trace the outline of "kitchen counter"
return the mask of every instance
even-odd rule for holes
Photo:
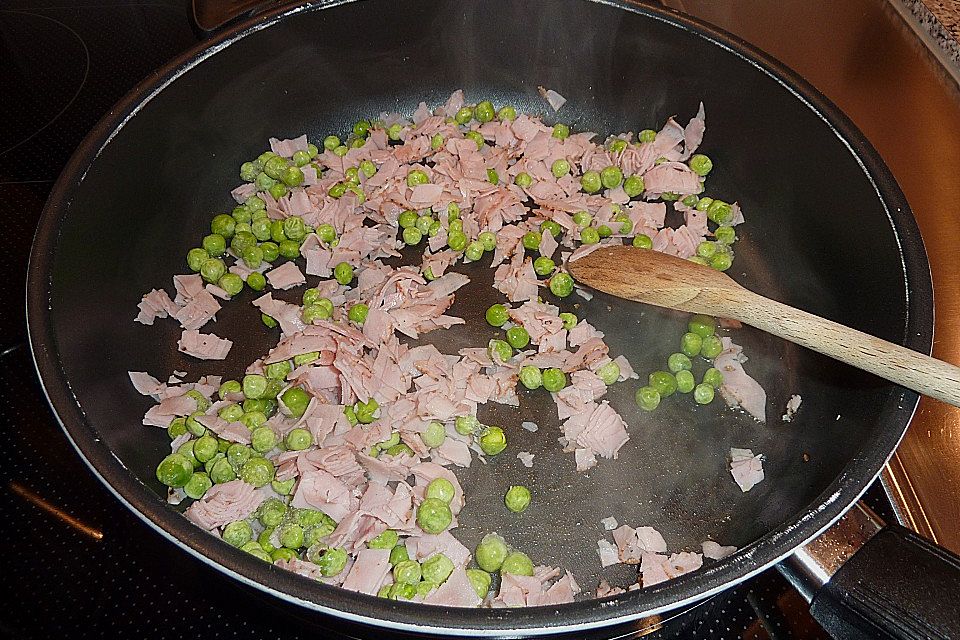
[[[956,240],[960,223],[960,111],[960,68],[954,67],[944,48],[932,43],[906,5],[866,0],[785,2],[771,3],[764,0],[743,0],[736,3],[689,0],[666,0],[664,4],[712,23],[739,36],[797,71],[843,110],[865,134],[893,171],[918,221],[927,250],[934,282],[936,323],[933,356],[960,365],[960,273],[956,259]],[[906,435],[884,474],[884,481],[904,521],[914,529],[956,552],[960,552],[960,413],[960,409],[924,397]],[[922,0],[932,7],[956,4],[933,0]],[[960,15],[960,7],[954,6],[942,16]],[[958,20],[941,18],[957,29]]]

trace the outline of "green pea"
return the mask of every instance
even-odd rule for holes
[[[444,143],[444,137],[439,133],[435,133],[431,138],[431,149],[435,151],[440,149]]]
[[[282,199],[288,193],[288,189],[286,185],[279,182],[269,187],[268,191],[272,197],[278,200]]]
[[[193,473],[183,488],[185,495],[190,498],[196,500],[202,498],[205,494],[212,486],[212,482],[206,472],[198,471]]]
[[[485,313],[485,318],[488,324],[495,327],[499,327],[506,323],[509,318],[508,310],[504,304],[494,304],[487,309]]]
[[[421,215],[416,219],[415,226],[422,234],[427,234],[434,221],[432,217],[425,215]]]
[[[292,492],[297,480],[295,477],[284,481],[273,480],[271,483],[271,487],[278,495],[290,495]]]
[[[671,372],[676,373],[682,370],[692,370],[692,363],[689,357],[683,353],[672,353],[668,359],[668,367]]]
[[[456,123],[462,125],[466,124],[472,120],[474,116],[474,109],[468,106],[465,106],[460,108],[457,112],[454,117]]]
[[[433,420],[420,435],[424,445],[430,448],[435,448],[441,446],[445,440],[446,436],[446,431],[442,423]]]
[[[477,131],[468,131],[464,134],[464,138],[472,140],[476,143],[478,150],[483,148],[485,141],[482,135]]]
[[[486,597],[490,589],[492,577],[489,573],[480,569],[475,569],[471,568],[466,570],[466,574],[478,597],[482,599]]]
[[[252,182],[260,171],[253,162],[245,162],[241,164],[239,171],[239,177],[246,182]]]
[[[168,427],[167,432],[171,440],[181,435],[185,434],[187,430],[184,418],[179,417],[172,420]]]
[[[733,219],[733,213],[730,205],[720,200],[714,199],[706,210],[707,218],[721,226],[727,224]]]
[[[487,174],[488,182],[494,185],[499,185],[499,176],[495,169],[491,168],[487,168]]]
[[[466,248],[468,241],[466,236],[462,231],[451,228],[448,238],[448,246],[455,251],[462,251]],[[459,222],[458,220],[453,222]]]
[[[723,350],[723,346],[720,338],[714,335],[703,338],[703,340],[700,355],[706,359],[711,360],[717,357]]]
[[[574,328],[578,324],[578,320],[576,315],[572,313],[568,312],[563,312],[559,314],[559,317],[563,323],[564,329],[569,330]]]
[[[262,457],[252,457],[241,466],[238,476],[245,482],[258,488],[264,486],[274,480],[275,468],[272,462]]]
[[[252,430],[251,437],[251,445],[253,449],[259,453],[265,453],[271,450],[276,446],[277,440],[277,435],[270,427],[261,426]]]
[[[704,405],[711,403],[715,396],[714,387],[709,384],[701,383],[696,386],[693,391],[694,401],[699,404]]]
[[[202,266],[210,257],[206,250],[202,248],[193,248],[188,251],[187,256],[187,263],[192,272],[199,272]]]
[[[220,484],[234,480],[237,476],[236,472],[225,457],[216,460],[208,470],[210,480],[215,484]]]
[[[193,463],[184,456],[178,453],[172,453],[157,464],[157,480],[169,487],[181,487],[187,484],[193,475]]]
[[[344,157],[348,153],[349,149],[346,145],[342,144],[333,149],[333,153],[339,157]]]
[[[358,422],[355,411],[353,407],[349,405],[345,406],[343,411],[349,422],[352,426],[357,426]]]
[[[398,543],[391,551],[389,558],[390,564],[395,567],[402,562],[409,561],[409,555],[404,543]]]
[[[477,431],[481,425],[479,421],[475,416],[469,415],[462,415],[456,417],[455,424],[455,430],[462,435],[470,435]]]
[[[588,227],[591,224],[593,217],[589,212],[585,211],[578,211],[572,216],[573,222],[582,228]]]
[[[718,369],[711,367],[706,370],[703,376],[702,382],[718,389],[723,383],[723,375]]]
[[[552,137],[562,140],[567,138],[570,134],[570,130],[569,126],[563,123],[558,123],[554,125],[552,132]]]
[[[719,226],[714,232],[714,234],[716,241],[729,246],[733,244],[736,240],[736,232],[733,226]]]
[[[632,244],[634,247],[646,249],[652,249],[652,239],[645,234],[639,234],[633,238]]]
[[[511,511],[515,513],[520,513],[526,510],[531,501],[531,492],[526,486],[511,486],[506,493],[504,499],[505,506]]]
[[[299,428],[295,428],[288,433],[285,439],[285,443],[288,449],[296,451],[300,450],[304,450],[310,447],[313,442],[313,436],[307,429]]]
[[[553,176],[559,179],[570,173],[571,168],[569,162],[565,159],[560,158],[554,161],[551,166],[551,172]]]
[[[414,227],[418,218],[417,212],[410,210],[405,210],[399,215],[398,220],[399,227],[403,229]]]
[[[341,573],[345,567],[349,556],[346,551],[340,548],[328,548],[323,554],[315,563],[319,566],[322,574],[327,577],[335,576]]]
[[[371,424],[375,419],[379,408],[379,404],[375,399],[371,398],[364,402],[357,402],[354,408],[357,419],[361,424]]]
[[[351,307],[348,313],[348,319],[360,325],[364,323],[369,311],[368,305],[363,303],[357,303]]]
[[[503,106],[498,112],[497,116],[501,121],[508,120],[512,121],[516,119],[517,115],[516,109],[511,106]]]
[[[291,387],[284,392],[281,397],[284,404],[290,412],[293,417],[298,418],[303,416],[311,399],[310,395],[300,387]]]
[[[342,197],[346,192],[348,185],[342,182],[332,184],[328,190],[328,195],[333,198],[338,199]]]
[[[534,262],[533,266],[536,274],[542,276],[548,276],[553,273],[556,266],[554,261],[550,257],[539,256]]]
[[[424,532],[430,534],[439,534],[448,528],[452,521],[452,515],[449,505],[442,501],[434,498],[426,498],[421,503],[417,510],[416,519],[417,523]]]
[[[654,141],[658,132],[650,129],[645,129],[639,132],[638,137],[639,141],[643,143],[649,143]]]
[[[732,266],[732,257],[727,253],[718,253],[711,258],[710,259],[710,266],[719,271],[725,271]]]
[[[534,390],[542,386],[542,374],[539,368],[531,365],[526,365],[520,368],[519,377],[520,381],[527,389]]]
[[[229,544],[238,548],[250,542],[253,537],[253,531],[249,523],[244,520],[239,520],[230,523],[225,526],[222,535],[223,540]]]
[[[524,553],[517,551],[512,551],[505,558],[500,568],[501,574],[509,574],[525,576],[532,576],[534,568],[531,559]]]
[[[716,243],[709,241],[701,241],[696,248],[696,254],[701,257],[708,259],[717,254],[717,247]]]
[[[600,173],[601,183],[606,189],[613,189],[619,186],[623,180],[623,174],[619,167],[612,165],[604,168]]]
[[[193,451],[193,441],[192,440],[185,442],[173,453],[175,453],[182,456],[188,460],[192,466],[190,470],[194,470],[202,466],[203,466],[205,470],[212,461],[209,461],[205,464],[201,464],[196,458]]]
[[[394,565],[393,570],[394,580],[398,583],[416,584],[420,581],[422,574],[421,566],[418,562],[411,560],[404,560]]]
[[[714,335],[716,330],[716,320],[711,316],[700,314],[696,314],[689,319],[688,324],[688,331],[696,334],[703,338]]]
[[[238,421],[244,412],[241,406],[237,404],[232,403],[223,407],[218,411],[218,415],[225,420],[229,422],[234,422]]]
[[[429,237],[433,237],[437,235],[442,228],[442,224],[437,220],[433,220],[430,225],[429,230],[428,228],[427,234]],[[480,234],[482,237],[483,233]]]
[[[657,389],[651,386],[643,386],[638,389],[635,396],[635,401],[640,408],[647,411],[652,411],[657,408],[661,400],[661,397]]]
[[[612,229],[608,225],[602,224],[604,225],[600,225],[596,228],[599,238],[605,238],[610,237],[613,233]]]
[[[600,241],[600,233],[596,228],[590,227],[580,230],[580,239],[582,243],[587,245],[596,244]]]
[[[566,374],[561,370],[557,368],[549,368],[542,372],[542,381],[544,389],[550,392],[558,392],[565,388],[567,384]]]
[[[483,231],[478,236],[478,240],[481,244],[484,251],[493,251],[496,247],[496,235],[488,231]]]
[[[399,123],[395,123],[389,126],[387,130],[389,140],[400,141],[401,135],[403,128]]]
[[[225,273],[217,282],[217,286],[224,290],[229,296],[234,296],[240,293],[243,288],[243,280],[239,275],[232,273]]]
[[[464,253],[465,257],[469,260],[474,261],[480,260],[483,256],[484,250],[482,243],[478,241],[472,241],[466,246]]]
[[[406,180],[408,186],[413,187],[429,183],[429,178],[424,171],[418,169],[414,169],[408,172]]]
[[[244,376],[242,383],[243,391],[246,398],[255,399],[259,398],[265,393],[267,385],[267,380],[263,375],[257,374],[249,374]]]
[[[689,160],[688,165],[693,172],[702,177],[706,176],[713,169],[713,164],[711,160],[708,156],[701,154],[694,154]]]
[[[208,434],[206,434],[193,442],[193,449],[195,458],[200,462],[204,463],[213,458],[216,454],[218,450],[218,439]]]
[[[255,410],[247,411],[240,417],[239,421],[250,429],[251,431],[261,426],[266,422],[267,418],[263,412]]]
[[[419,244],[423,236],[422,232],[415,226],[403,229],[402,236],[404,243],[410,246],[413,246]]]
[[[698,333],[688,332],[683,335],[680,342],[680,351],[689,358],[699,355],[701,351],[703,338]]]
[[[447,206],[448,221],[452,222],[453,221],[458,219],[460,215],[460,209],[459,205],[455,202],[450,202]]]
[[[391,529],[387,529],[377,536],[372,539],[368,542],[368,547],[372,549],[391,549],[397,545],[399,537],[397,532]]]
[[[541,240],[541,234],[536,231],[529,231],[522,236],[522,245],[525,249],[532,250],[537,250]]]
[[[495,363],[503,363],[508,361],[513,355],[513,350],[509,343],[503,340],[493,339],[488,344],[488,353]]]
[[[581,177],[580,183],[583,190],[588,193],[596,193],[600,191],[602,187],[602,181],[600,173],[594,170],[588,170]]]
[[[664,371],[656,371],[648,375],[648,385],[657,390],[661,397],[667,397],[676,392],[677,388],[676,378],[671,373]]]
[[[499,571],[509,551],[507,546],[503,538],[494,533],[484,535],[475,550],[475,559],[479,567],[483,570],[489,572],[494,572]]]
[[[600,367],[596,372],[597,376],[608,386],[614,384],[619,379],[621,371],[619,365],[615,362],[611,361]]]
[[[263,251],[259,246],[255,246],[243,250],[241,254],[241,258],[246,266],[251,269],[256,269],[263,263]]]
[[[506,334],[507,342],[514,348],[519,350],[525,348],[530,342],[530,336],[526,329],[520,326],[515,326],[507,330]]]
[[[353,267],[349,264],[345,262],[341,262],[334,267],[334,276],[337,282],[345,286],[351,283],[353,279],[354,273]]]
[[[568,296],[573,292],[574,284],[573,279],[569,274],[562,272],[554,274],[550,279],[549,284],[550,291],[555,295],[562,298]]]
[[[689,393],[695,388],[695,380],[691,370],[678,370],[675,375],[677,382],[677,390],[681,393]]]
[[[507,444],[505,432],[499,426],[491,426],[486,428],[479,438],[479,444],[483,452],[487,455],[497,455],[505,449]]]
[[[196,420],[197,418],[204,415],[202,411],[197,411],[186,418],[186,426],[188,431],[195,436],[200,437],[206,433],[206,428]]]
[[[514,179],[514,183],[518,186],[522,188],[529,188],[532,184],[532,178],[527,172],[521,172],[516,175]]]
[[[490,101],[482,101],[475,106],[474,115],[478,122],[484,123],[492,121],[496,116],[496,112],[493,105]]]
[[[263,165],[263,170],[271,179],[279,179],[282,173],[287,167],[287,161],[283,158],[279,156],[273,156],[266,161]]]
[[[437,553],[430,557],[421,564],[421,569],[423,580],[437,584],[441,584],[446,581],[455,568],[454,564],[448,557],[441,553]]]
[[[230,215],[224,214],[216,215],[211,222],[211,233],[220,236],[226,240],[233,236],[236,222]]]

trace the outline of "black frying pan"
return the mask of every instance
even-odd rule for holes
[[[263,563],[200,531],[167,504],[152,471],[169,444],[163,431],[139,426],[147,402],[129,386],[126,370],[237,374],[275,338],[255,330],[249,292],[218,315],[217,333],[238,341],[227,363],[192,363],[174,350],[179,331],[172,322],[145,328],[132,322],[140,295],[184,270],[183,257],[213,213],[225,210],[240,162],[259,153],[269,136],[288,137],[305,132],[314,140],[382,110],[411,112],[420,99],[436,105],[461,86],[471,101],[487,98],[527,111],[546,112],[536,86],[552,87],[570,100],[558,116],[578,129],[609,133],[657,126],[673,113],[687,119],[705,101],[709,128],[703,148],[716,161],[710,191],[741,203],[747,215],[733,275],[758,292],[924,352],[932,340],[932,290],[921,238],[903,195],[876,153],[842,114],[796,76],[726,34],[659,9],[617,2],[501,0],[478,3],[373,0],[310,5],[247,22],[165,67],[118,104],[80,146],[52,192],[36,237],[29,270],[28,320],[34,357],[51,404],[78,451],[110,490],[155,530],[234,578],[306,607],[370,624],[427,632],[498,636],[519,636],[578,630],[632,620],[704,598],[783,560],[838,519],[873,481],[899,441],[916,406],[917,395],[747,328],[736,335],[752,357],[748,368],[769,391],[767,427],[716,405],[695,410],[677,401],[643,416],[630,402],[633,388],[619,384],[612,398],[631,426],[632,438],[617,461],[602,464],[584,478],[556,444],[553,402],[527,397],[522,412],[488,412],[486,421],[512,425],[532,415],[543,427],[537,435],[512,428],[514,449],[538,454],[532,471],[509,456],[460,474],[469,498],[457,535],[468,546],[493,528],[541,562],[569,567],[589,592],[600,574],[594,550],[602,517],[660,528],[672,549],[693,548],[707,537],[742,548],[734,556],[679,579],[609,599],[526,611],[437,609],[368,597],[318,584]],[[878,534],[818,595],[813,611],[836,634],[848,623],[908,638],[960,633],[956,612],[937,603],[958,585],[957,576],[901,528]],[[580,309],[641,372],[660,367],[682,329],[682,315],[597,297]],[[730,446],[747,446],[766,455],[767,480],[743,495],[730,479],[725,458]],[[497,298],[486,270],[474,267],[475,285],[458,295],[455,315],[475,315]],[[499,502],[503,487],[520,481],[533,487],[539,499],[523,518],[507,517]],[[475,321],[463,332],[432,336],[450,347],[483,344],[490,335]],[[793,392],[805,396],[801,414],[790,425],[779,423],[779,411]],[[904,584],[907,577],[938,578],[944,591]],[[634,577],[623,567],[612,581],[627,584]],[[897,579],[874,581],[878,564]],[[897,561],[893,548],[908,548],[909,560]]]

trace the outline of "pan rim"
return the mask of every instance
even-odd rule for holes
[[[59,232],[57,221],[69,209],[72,193],[105,147],[141,108],[173,82],[212,55],[251,34],[273,26],[298,13],[319,11],[360,0],[320,0],[291,8],[279,8],[236,25],[219,36],[184,53],[138,84],[105,115],[78,146],[51,191],[35,235],[28,268],[26,309],[29,345],[45,397],[67,438],[88,467],[116,498],[152,529],[207,564],[245,584],[302,607],[365,624],[423,633],[482,636],[555,634],[626,623],[691,604],[733,586],[774,565],[835,522],[863,494],[882,469],[903,436],[920,399],[916,393],[892,388],[881,404],[892,426],[865,452],[851,460],[814,507],[803,511],[795,521],[773,530],[724,561],[661,585],[604,599],[592,599],[558,607],[480,610],[439,607],[426,616],[420,605],[383,600],[316,583],[253,558],[206,534],[172,510],[141,482],[110,452],[84,418],[57,357],[52,326],[46,319],[51,289],[50,267]],[[884,208],[900,250],[907,306],[903,344],[929,354],[933,336],[933,292],[930,271],[918,226],[894,177],[866,138],[834,104],[792,70],[733,35],[678,12],[631,0],[585,0],[638,14],[699,37],[741,59],[780,84],[827,125],[857,161]]]

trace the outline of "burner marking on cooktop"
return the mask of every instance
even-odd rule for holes
[[[17,482],[12,481],[7,484],[11,490],[19,496],[24,499],[35,505],[47,513],[91,538],[96,541],[102,540],[104,535],[101,531],[82,522],[51,503],[47,502],[44,498]]]
[[[62,27],[75,37],[82,47],[85,56],[83,77],[73,96],[66,103],[51,119],[28,136],[6,149],[0,150],[0,157],[15,149],[32,139],[51,125],[76,101],[86,83],[90,70],[90,53],[85,41],[73,28],[59,20],[42,14],[25,11],[0,10],[0,13],[16,14],[35,17],[50,21]]]

